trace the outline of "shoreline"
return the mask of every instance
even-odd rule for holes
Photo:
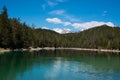
[[[16,50],[6,49],[0,48],[0,54],[1,54],[5,52],[16,51],[33,51],[46,50],[72,50],[85,51],[91,51],[104,52],[110,52],[119,53],[120,51],[120,50],[116,50],[104,49],[97,49],[83,48],[70,48],[58,47],[60,48],[48,47],[41,48],[37,47],[39,48],[35,48],[25,49],[14,49]]]
[[[58,48],[56,49],[61,49],[66,50],[64,49],[69,50],[73,50],[86,51],[92,51],[105,52],[112,52],[119,53],[120,51],[120,50],[116,50],[104,49],[94,49],[90,48],[92,49],[88,48]]]

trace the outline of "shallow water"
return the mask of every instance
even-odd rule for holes
[[[30,51],[18,52],[11,52],[3,54],[0,55],[0,80],[120,80],[120,56],[119,54],[109,53],[101,53],[85,51],[64,50],[60,50],[50,51],[40,50],[42,51],[28,52]]]

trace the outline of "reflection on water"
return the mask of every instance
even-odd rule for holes
[[[26,52],[13,52],[2,54],[0,56],[0,80],[67,80],[65,79],[72,80],[119,80],[120,78],[120,59],[119,54],[109,53],[102,53],[83,51],[66,50],[62,50],[48,51],[42,50],[40,51],[30,52],[24,51]]]

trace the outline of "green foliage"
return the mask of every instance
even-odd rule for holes
[[[118,27],[110,27],[106,25],[100,26],[90,29],[77,33],[61,34],[59,34],[53,31],[44,29],[37,29],[30,27],[25,23],[21,23],[19,18],[8,18],[7,8],[5,7],[3,7],[3,11],[0,14],[0,47],[5,48],[12,48],[10,49],[21,48],[38,47],[72,47],[89,48],[95,48],[102,49],[100,48],[111,49],[120,49],[120,28]]]
[[[70,41],[71,39],[71,46],[74,47],[90,48],[95,48],[100,49],[98,48],[111,49],[120,49],[120,28],[118,27],[110,27],[106,25],[101,25],[103,26],[100,26],[86,30],[78,33],[71,34],[67,34],[65,35]]]

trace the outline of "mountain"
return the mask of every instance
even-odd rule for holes
[[[37,40],[36,44],[37,43],[39,47],[54,47],[61,46],[63,40],[64,42],[65,38],[62,36],[60,36],[62,35],[52,30],[44,29],[35,29],[35,33],[37,35],[35,35]]]
[[[82,31],[83,32],[68,34],[64,35],[67,39],[71,41],[71,43],[72,47],[76,47],[91,48],[97,48],[112,49],[120,49],[120,28],[118,27],[110,27],[106,25],[101,25],[103,26],[100,26],[86,30]]]
[[[0,14],[0,48],[9,48],[13,49],[35,47],[72,47],[89,48],[93,48],[102,49],[100,48],[107,49],[120,49],[120,27],[110,27],[106,25],[104,25],[100,26],[85,30],[81,32],[73,33],[68,33],[69,30],[64,29],[63,28],[62,33],[66,33],[67,31],[67,34],[60,34],[54,31],[45,29],[36,29],[29,26],[24,22],[25,23],[21,23],[19,19],[13,18],[9,18],[7,13],[7,9],[5,7],[2,12]]]
[[[73,32],[69,29],[63,28],[56,28],[52,30],[54,31],[61,34],[71,33]]]

